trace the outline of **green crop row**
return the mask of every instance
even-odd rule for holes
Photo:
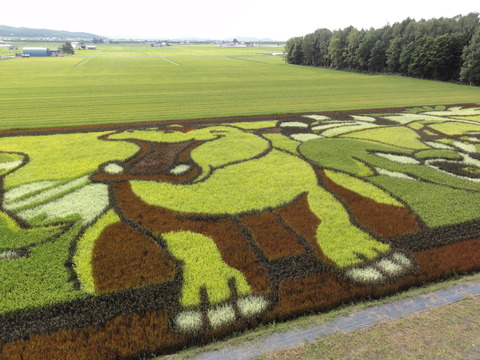
[[[166,61],[160,57],[143,56],[139,57],[107,57],[93,57],[100,53],[87,52],[88,62],[78,57],[17,59],[0,62],[0,98],[2,102],[0,109],[0,129],[36,128],[90,124],[128,123],[235,116],[276,114],[414,105],[477,102],[480,94],[479,88],[390,76],[373,76],[345,73],[326,69],[297,67],[283,63],[282,57],[257,54],[254,58],[249,56],[251,49],[221,49],[213,47],[199,47],[197,51],[214,56],[194,56],[196,47],[190,46],[192,54],[180,47],[160,50],[179,57],[168,58],[181,66]],[[240,58],[226,55],[224,51],[239,53]]]

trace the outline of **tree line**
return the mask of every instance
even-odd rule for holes
[[[285,61],[290,64],[326,67],[342,70],[376,73],[391,73],[420,78],[469,83],[471,85],[480,85],[480,21],[478,13],[471,13],[465,16],[461,15],[450,18],[443,18],[417,21],[410,18],[398,23],[377,29],[359,30],[352,26],[334,31],[322,28],[304,36],[290,38],[285,45]]]

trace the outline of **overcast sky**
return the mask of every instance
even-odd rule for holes
[[[474,0],[410,0],[396,1],[374,0],[331,0],[327,1],[315,0],[244,0],[236,2],[217,0],[137,0],[133,1],[111,0],[84,0],[76,2],[61,0],[5,0],[0,6],[0,25],[88,32],[112,38],[118,37],[131,38],[168,38],[172,39],[187,36],[194,36],[213,39],[222,39],[240,37],[270,38],[274,40],[286,40],[290,37],[304,35],[319,28],[338,29],[352,25],[358,28],[382,27],[388,23],[392,24],[410,17],[417,20],[468,14],[472,12],[480,12],[480,0]]]

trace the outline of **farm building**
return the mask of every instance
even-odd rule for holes
[[[43,47],[24,47],[23,50],[23,56],[36,57],[58,56],[58,51],[56,50],[51,50],[47,48]]]
[[[87,50],[96,50],[96,46],[94,45],[88,45],[87,48]]]

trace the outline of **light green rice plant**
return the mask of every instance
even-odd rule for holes
[[[435,159],[459,160],[463,159],[462,158],[456,151],[445,149],[434,149],[432,150],[425,150],[417,152],[414,154],[415,158],[420,159],[418,160]],[[426,142],[428,145],[432,144],[436,144],[438,143],[434,143]]]
[[[389,127],[377,127],[370,129],[362,130],[343,135],[341,136],[345,137],[359,139],[364,139],[370,141],[376,141],[401,148],[416,149],[425,149],[429,147],[420,141],[419,137],[415,131],[406,127],[387,126]]]
[[[255,130],[269,128],[275,127],[278,121],[276,120],[265,120],[267,121],[262,121],[242,122],[236,122],[228,125],[247,130]],[[228,124],[223,124],[226,125]]]
[[[35,246],[28,257],[0,260],[0,299],[0,313],[26,308],[34,308],[72,300],[83,297],[84,293],[75,289],[74,283],[70,281],[71,274],[65,265],[69,257],[69,249],[72,241],[79,233],[81,226],[77,224],[60,236],[42,244]]]
[[[297,141],[302,142],[306,142],[306,141],[318,139],[323,138],[322,136],[316,134],[310,133],[300,133],[298,134],[294,134],[290,135],[291,138]]]
[[[267,134],[261,135],[265,138],[271,141],[273,147],[279,149],[284,150],[292,154],[297,155],[298,155],[298,153],[297,149],[300,143],[300,142],[278,133],[275,133],[271,134]]]
[[[13,219],[4,212],[0,212],[0,252],[7,250],[11,250],[33,245],[41,242],[60,233],[62,229],[58,226],[42,227],[38,228],[26,229],[21,228]]]
[[[112,160],[123,160],[134,154],[139,149],[136,145],[126,142],[108,142],[97,138],[106,132],[92,132],[88,133],[58,134],[53,135],[23,136],[0,138],[0,151],[13,151],[27,154],[30,160],[28,164],[6,176],[5,183],[5,189],[7,190],[17,186],[33,182],[77,179],[96,170],[100,164]]]
[[[209,300],[213,304],[227,300],[231,296],[228,284],[229,279],[234,278],[237,285],[238,294],[241,296],[251,293],[251,289],[246,280],[245,276],[239,271],[227,265],[223,260],[220,253],[212,239],[204,235],[187,231],[161,233],[162,238],[166,241],[168,249],[175,257],[175,258],[184,262],[183,273],[183,282],[181,298],[181,302],[183,306],[198,306],[200,303],[200,288],[204,286],[206,288]]]
[[[379,203],[381,203],[395,206],[404,207],[404,205],[399,202],[383,190],[369,182],[360,179],[338,171],[326,170],[326,175],[333,181],[339,185],[344,187],[350,190],[355,192],[360,195],[371,199]]]
[[[418,181],[406,180],[384,176],[378,176],[369,179],[375,184],[393,194],[404,202],[408,204],[412,211],[420,217],[428,227],[436,227],[450,225],[465,222],[479,218],[480,210],[479,206],[480,202],[480,192],[467,191],[460,189],[456,189],[443,185]],[[479,184],[471,183],[477,186]]]
[[[73,260],[74,268],[81,286],[81,290],[90,294],[95,294],[95,287],[92,269],[92,264],[91,264],[95,242],[106,227],[112,224],[120,221],[120,219],[114,210],[109,210],[96,221],[92,226],[88,227],[81,237],[79,239],[76,246],[76,251]]]
[[[449,136],[454,135],[463,135],[472,132],[480,131],[480,123],[468,123],[460,121],[444,121],[440,123],[436,124],[429,125],[434,129],[444,134]]]
[[[309,193],[308,197],[310,208],[317,216],[321,221],[316,233],[317,241],[324,253],[340,267],[345,267],[361,263],[363,260],[356,256],[360,254],[367,258],[372,259],[389,250],[389,245],[377,241],[372,238],[366,233],[351,224],[348,214],[340,203],[330,193],[322,191],[320,188],[312,188]]]
[[[273,150],[261,158],[228,166],[217,170],[205,181],[187,185],[180,185],[149,181],[131,181],[132,189],[140,198],[149,204],[163,207],[180,212],[216,214],[236,214],[254,210],[260,211],[269,207],[275,207],[291,201],[298,195],[316,184],[316,178],[310,166],[305,162],[293,156],[277,150]],[[277,177],[273,174],[282,174]]]

